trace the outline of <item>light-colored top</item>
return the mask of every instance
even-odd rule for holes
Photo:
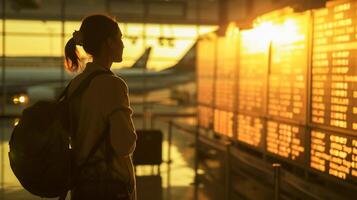
[[[132,154],[135,148],[137,136],[135,130],[132,119],[132,111],[128,96],[128,88],[124,80],[115,75],[107,74],[100,74],[93,79],[89,85],[81,95],[81,98],[74,99],[70,104],[70,109],[73,115],[79,122],[72,144],[77,151],[75,154],[75,161],[77,165],[83,163],[92,148],[103,133],[106,124],[109,120],[110,138],[110,142],[114,151],[114,158],[112,161],[114,176],[128,184],[132,193],[132,199],[136,200],[135,176],[132,158]],[[73,79],[69,87],[69,94],[70,96],[83,79],[93,71],[102,70],[109,70],[102,67],[94,65],[93,63],[88,63],[84,71]],[[93,157],[103,158],[106,150],[106,146],[101,146],[97,152]]]

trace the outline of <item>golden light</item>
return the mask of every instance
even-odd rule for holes
[[[307,24],[299,24],[293,19],[289,19],[288,17],[282,24],[275,27],[272,35],[272,39],[274,43],[283,44],[288,43],[292,43],[298,41],[304,40],[305,38],[304,34],[300,33],[299,30],[300,26],[307,26]]]
[[[19,102],[22,103],[26,102],[25,101],[25,97],[24,96],[20,96],[19,98]]]
[[[234,22],[230,22],[232,23],[229,23],[226,31],[226,37],[233,37],[238,35],[239,31],[239,29]]]
[[[20,119],[18,118],[17,117],[14,121],[14,126],[17,126],[19,122]]]
[[[27,104],[29,100],[29,97],[26,95],[20,95],[18,96],[14,96],[13,99],[13,103],[16,104]]]
[[[243,37],[252,37],[246,39],[248,40],[255,41],[255,45],[248,45],[251,46],[261,46],[258,44],[265,44],[268,40],[268,42],[272,42],[278,44],[283,44],[290,43],[303,40],[305,36],[300,31],[301,27],[307,26],[307,24],[302,24],[298,22],[292,17],[291,18],[287,17],[281,22],[277,22],[273,20],[268,20],[264,21],[263,19],[258,18],[254,24],[254,28],[247,31],[251,31],[250,36],[243,35]]]
[[[250,53],[264,52],[268,50],[269,44],[271,41],[272,36],[274,32],[274,28],[272,23],[270,22],[264,22],[252,29],[248,30],[241,31],[241,44],[245,52]]]

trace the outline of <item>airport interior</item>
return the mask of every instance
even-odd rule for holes
[[[58,199],[36,195],[27,190],[14,173],[9,157],[9,141],[15,128],[21,121],[24,109],[41,100],[53,101],[59,96],[71,79],[81,72],[72,73],[65,68],[64,47],[75,31],[79,29],[83,18],[95,14],[104,14],[115,19],[120,28],[124,45],[123,62],[114,62],[110,70],[127,83],[132,116],[137,135],[136,148],[132,156],[135,169],[137,200],[350,200],[357,199],[357,0],[70,0],[2,0],[0,8],[1,18],[0,35],[0,81],[0,200],[25,200]],[[82,47],[76,46],[83,70],[86,63],[91,62],[92,58]]]

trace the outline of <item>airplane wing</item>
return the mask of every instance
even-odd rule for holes
[[[152,47],[148,47],[145,51],[130,68],[133,69],[147,69],[147,64],[151,51]]]
[[[172,71],[181,73],[184,72],[195,72],[195,66],[196,52],[197,42],[195,42],[187,52],[181,58],[176,64],[170,67],[164,69],[161,71]]]

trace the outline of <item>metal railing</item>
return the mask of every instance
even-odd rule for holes
[[[284,189],[287,185],[295,191],[311,199],[315,199],[319,200],[324,198],[317,196],[317,191],[320,193],[328,194],[332,196],[336,196],[336,194],[326,188],[322,188],[318,186],[315,186],[302,178],[290,172],[283,168],[281,163],[273,162],[275,163],[270,164],[265,161],[245,153],[237,148],[229,141],[223,142],[209,138],[199,133],[199,128],[196,126],[189,126],[176,123],[171,119],[165,121],[168,123],[168,144],[169,142],[168,156],[167,160],[171,161],[170,151],[174,128],[180,130],[184,133],[187,133],[194,137],[195,159],[194,169],[195,173],[194,183],[195,187],[195,194],[194,199],[198,200],[198,187],[200,183],[199,175],[198,171],[200,162],[199,156],[198,156],[200,145],[203,144],[207,145],[214,149],[218,150],[224,153],[225,170],[224,185],[224,199],[229,200],[232,192],[232,169],[231,171],[232,163],[232,159],[237,160],[241,163],[249,167],[252,171],[260,171],[272,178],[271,188],[273,192],[273,199],[278,200],[282,199],[283,190],[282,189],[282,183],[284,183]],[[252,162],[254,159],[257,163]],[[306,189],[308,188],[314,188],[312,189]]]

